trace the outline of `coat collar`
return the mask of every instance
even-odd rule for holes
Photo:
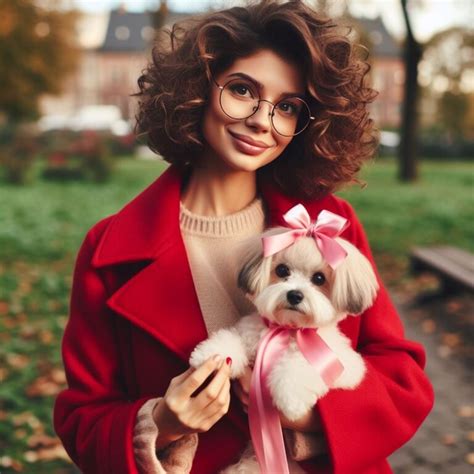
[[[181,237],[179,223],[179,209],[182,175],[174,166],[170,166],[162,175],[117,213],[112,219],[104,233],[92,259],[92,263],[95,268],[141,260],[155,260],[173,247],[181,244]],[[301,201],[312,214],[321,210],[325,207],[327,197],[317,201],[306,201],[285,195],[274,186],[269,184],[260,184],[259,189],[267,208],[269,225],[283,225],[282,215],[290,208]]]
[[[179,171],[171,165],[160,177],[115,215],[111,219],[94,252],[92,264],[95,268],[109,267],[114,265],[148,260],[150,263],[129,279],[108,298],[107,305],[116,313],[126,318],[161,342],[184,361],[188,361],[191,352],[198,343],[208,337],[207,331],[201,311],[180,229],[179,218],[179,208],[182,177]],[[283,224],[281,217],[289,208],[296,204],[297,200],[285,196],[273,187],[266,185],[259,188],[267,207],[269,226]],[[324,206],[324,199],[305,204],[312,217]]]

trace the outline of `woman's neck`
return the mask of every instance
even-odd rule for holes
[[[185,189],[182,191],[181,200],[186,208],[190,211],[195,214],[206,216],[221,216],[231,214],[240,211],[249,205],[256,197],[256,172],[238,171],[232,170],[218,165],[212,166],[201,165],[194,168]]]

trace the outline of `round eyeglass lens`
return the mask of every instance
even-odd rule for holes
[[[232,118],[240,120],[245,119],[251,116],[258,110],[260,103],[260,99],[257,88],[252,82],[239,78],[229,82],[221,89],[220,104],[225,114]],[[278,133],[285,136],[293,136],[303,131],[309,123],[310,119],[310,111],[308,106],[305,101],[298,97],[289,97],[280,101],[274,105],[271,119],[273,126]]]
[[[310,111],[308,106],[305,101],[297,97],[290,97],[280,101],[275,105],[272,117],[272,122],[275,129],[278,133],[284,136],[293,136],[299,134],[308,126],[310,119]]]

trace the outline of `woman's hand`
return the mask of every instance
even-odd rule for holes
[[[173,378],[163,398],[155,407],[153,411],[153,417],[158,429],[157,449],[163,447],[187,434],[207,431],[221,418],[227,413],[230,401],[230,367],[218,355],[207,360],[199,369],[190,368],[183,373]],[[207,386],[197,394],[193,395],[215,371],[214,376]]]
[[[321,431],[321,420],[316,410],[312,409],[305,415],[299,419],[294,421],[288,420],[280,411],[280,419],[282,427],[293,430],[305,432],[316,432]],[[243,406],[244,412],[248,411],[250,385],[252,374],[252,368],[247,367],[243,376],[233,382],[232,385],[234,392],[241,402]]]

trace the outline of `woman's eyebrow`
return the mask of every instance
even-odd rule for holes
[[[260,92],[264,87],[264,85],[254,78],[242,72],[236,72],[231,74],[230,74],[226,77],[229,78],[236,77],[240,77],[248,80],[256,85]],[[300,92],[285,92],[280,94],[280,97],[296,97],[294,96],[300,97],[304,96],[304,93]]]

